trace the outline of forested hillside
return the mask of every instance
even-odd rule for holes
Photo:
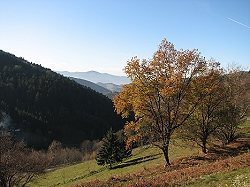
[[[17,136],[26,140],[30,146],[34,146],[38,148],[46,148],[54,139],[68,145],[75,145],[79,144],[86,139],[101,139],[108,129],[112,126],[115,131],[123,127],[123,122],[120,116],[114,113],[113,105],[112,101],[105,96],[89,88],[83,86],[73,81],[39,65],[32,63],[0,50],[0,110],[9,115],[12,120],[9,129],[12,125],[16,129],[20,129],[20,132],[16,132]]]

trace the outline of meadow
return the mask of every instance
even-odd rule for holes
[[[119,176],[128,174],[138,172],[142,170],[146,170],[153,167],[160,166],[164,165],[164,158],[162,152],[157,148],[148,144],[147,146],[140,147],[133,150],[131,157],[125,160],[120,164],[116,165],[113,169],[110,169],[106,166],[98,166],[95,160],[84,161],[85,162],[59,168],[53,169],[45,174],[40,176],[37,180],[30,184],[29,186],[42,186],[46,187],[59,186],[71,186],[82,182],[91,181],[96,179],[103,180],[107,179],[113,176]],[[198,154],[199,150],[191,145],[187,146],[182,144],[172,144],[170,148],[170,159],[173,160],[184,157],[188,154],[190,155],[194,154]]]
[[[182,143],[179,141],[172,143],[170,147],[170,156],[171,166],[167,167],[164,167],[164,158],[161,150],[153,146],[149,145],[144,146],[134,149],[131,157],[116,165],[111,170],[106,166],[98,166],[95,160],[91,160],[76,164],[52,169],[44,175],[38,176],[40,177],[28,186],[42,186],[47,187],[58,186],[62,187],[71,186],[76,186],[80,187],[87,186],[158,186],[242,186],[250,186],[250,144],[249,140],[250,136],[250,122],[248,121],[240,127],[245,132],[245,136],[232,143],[225,147],[216,146],[216,145],[211,146],[208,154],[203,154],[198,147],[192,144]]]

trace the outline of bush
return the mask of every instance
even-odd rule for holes
[[[45,152],[41,151],[37,151],[33,149],[27,148],[25,143],[22,141],[19,142],[14,140],[8,136],[0,136],[0,153],[1,157],[0,162],[0,183],[1,187],[24,186],[28,183],[39,174],[43,173],[50,163],[48,158]]]
[[[51,163],[53,166],[62,164],[78,162],[82,161],[83,155],[78,149],[74,148],[63,148],[61,143],[57,141],[54,140],[50,145],[48,149],[48,155],[50,156],[51,162]]]

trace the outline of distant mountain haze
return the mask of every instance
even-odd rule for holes
[[[99,82],[96,84],[102,87],[104,87],[109,90],[113,92],[120,92],[122,88],[122,85],[118,85],[111,83],[103,83]]]
[[[130,79],[125,76],[119,76],[113,75],[106,73],[100,73],[95,71],[79,72],[73,72],[63,71],[59,71],[57,72],[65,76],[70,77],[78,78],[90,81],[91,82],[96,83],[100,82],[101,83],[112,83],[117,85],[121,85],[130,83]]]
[[[112,91],[106,88],[105,89],[105,84],[99,85],[89,81],[83,79],[71,77],[68,78],[72,80],[73,80],[78,83],[82,85],[86,86],[100,93],[107,93],[112,92]]]
[[[112,83],[98,83],[96,84],[92,82],[82,79],[71,77],[68,78],[82,85],[90,88],[100,93],[101,93],[106,96],[112,100],[112,99],[122,88],[122,86],[120,85],[116,85]]]

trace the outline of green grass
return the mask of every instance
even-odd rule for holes
[[[43,175],[39,176],[40,177],[28,186],[37,186],[41,187],[58,186],[62,187],[65,186],[73,186],[80,183],[97,179],[107,179],[112,176],[118,176],[136,172],[160,165],[164,165],[164,158],[161,150],[155,147],[151,146],[144,146],[144,147],[133,149],[132,156],[119,165],[115,166],[115,169],[110,169],[105,166],[98,166],[95,160],[86,161],[82,163],[64,167],[49,172]],[[174,160],[184,156],[191,155],[198,152],[198,150],[192,146],[188,147],[181,146],[171,145],[169,150],[170,154],[170,160]]]
[[[116,169],[110,169],[106,166],[98,166],[95,160],[85,161],[85,162],[57,169],[46,173],[47,174],[42,175],[32,183],[29,186],[49,187],[56,186],[64,187],[73,186],[80,183],[94,180],[96,179],[103,180],[107,179],[111,177],[116,177],[132,173],[134,173],[151,168],[164,165],[164,158],[161,150],[155,147],[151,146],[146,146],[134,149],[131,157],[126,160],[122,163],[113,167]],[[205,175],[195,179],[190,180],[185,182],[184,186],[229,186],[250,186],[250,166],[236,171],[223,173],[218,173],[209,175]],[[200,150],[201,149],[191,145],[176,145],[181,143],[178,141],[171,144],[169,152],[170,160],[171,161],[175,160],[182,157],[188,157],[192,155],[198,155]],[[247,136],[250,135],[250,121],[247,121],[239,127],[243,129]]]
[[[244,129],[244,134],[248,136],[249,138],[250,136],[250,120],[246,120],[243,124],[240,125],[240,129]]]
[[[219,173],[208,175],[204,175],[196,179],[193,179],[187,182],[186,183],[184,186],[197,187],[203,186],[210,187],[249,187],[250,185],[250,166],[246,168],[245,168],[230,172]]]

